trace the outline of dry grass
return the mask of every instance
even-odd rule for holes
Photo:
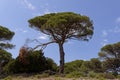
[[[99,79],[88,78],[82,77],[84,78],[80,77],[82,78],[68,78],[56,76],[54,75],[55,76],[50,76],[47,74],[42,74],[30,75],[22,74],[18,74],[20,75],[15,75],[7,76],[6,78],[2,79],[0,79],[1,80],[111,80],[109,79],[101,79],[103,78]],[[116,80],[120,80],[118,79],[113,79]]]

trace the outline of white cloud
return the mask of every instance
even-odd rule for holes
[[[37,39],[43,40],[47,40],[48,38],[48,36],[44,34],[42,35],[40,35]]]
[[[26,30],[21,31],[24,33],[29,32]]]
[[[27,30],[18,28],[14,28],[12,29],[16,32],[14,33],[20,33],[18,32],[22,33],[21,32],[23,33],[27,33],[29,31]]]
[[[119,16],[116,20],[117,23],[120,23],[120,18]]]
[[[108,39],[103,39],[103,41],[101,43],[102,46],[106,46],[104,45],[108,44],[109,40],[108,42]]]
[[[46,36],[42,36],[38,37],[38,39],[46,40],[47,39]]]
[[[43,13],[46,14],[48,14],[52,12],[53,14],[53,12],[56,13],[56,9],[52,10],[51,9],[51,5],[50,5],[47,3],[43,6],[40,7],[44,9]]]
[[[52,11],[49,10],[49,4],[47,2],[44,7],[43,5],[44,10],[44,14],[48,14]]]
[[[108,32],[105,30],[102,31],[102,36],[105,37],[108,35]]]
[[[27,0],[22,0],[24,4],[27,8],[31,10],[35,10],[36,8],[34,5]]]
[[[120,27],[116,26],[114,29],[114,33],[120,33]]]
[[[111,33],[120,33],[120,26],[117,26],[112,29],[109,29],[108,32]]]
[[[46,14],[47,14],[51,13],[49,9],[46,8],[44,12]]]

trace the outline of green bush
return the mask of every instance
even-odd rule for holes
[[[3,79],[4,80],[12,80],[12,78],[13,77],[9,76]]]
[[[105,73],[104,76],[104,78],[110,79],[114,79],[116,77],[110,73]]]
[[[50,58],[46,57],[46,70],[47,70],[55,71],[56,73],[57,68],[57,64]]]
[[[49,77],[49,74],[47,73],[41,73],[43,74],[38,74],[33,77],[40,79],[38,78],[44,78]]]
[[[3,69],[3,73],[9,74],[14,72],[15,68],[14,69],[15,61],[16,60],[13,60],[9,62]]]
[[[71,62],[65,63],[65,74],[66,74],[76,71],[80,71],[80,68],[83,62],[83,60],[76,60]]]
[[[42,51],[36,50],[38,51],[31,52],[33,51],[28,51],[27,56],[25,57],[21,58],[24,60],[20,60],[19,56],[14,60],[10,61],[4,68],[4,72],[6,73],[10,73],[8,74],[13,73],[35,73],[42,72],[46,70],[56,71],[57,66],[55,62],[51,59],[50,58],[46,58],[43,54]],[[25,60],[25,64],[23,61]],[[24,59],[22,58],[26,58]]]
[[[75,78],[84,77],[84,74],[80,72],[75,71],[73,72],[72,72],[68,74],[66,74],[66,77],[69,78]]]
[[[102,78],[109,79],[114,79],[116,77],[110,73],[96,73],[96,78],[98,79]]]
[[[120,75],[117,75],[117,78],[120,79]]]
[[[99,80],[107,80],[105,78],[101,77],[100,76]]]
[[[92,71],[88,73],[88,77],[95,78],[97,75],[97,73],[96,73]]]

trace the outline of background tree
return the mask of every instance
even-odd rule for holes
[[[11,53],[8,52],[4,50],[0,49],[0,75],[3,70],[3,67],[9,62],[12,60],[12,56]]]
[[[104,60],[103,67],[105,67],[107,71],[108,70],[112,70],[112,71],[117,73],[118,68],[120,68],[120,42],[113,44],[109,44],[101,48],[101,52],[99,52],[99,54],[100,58]]]
[[[87,41],[92,37],[93,33],[93,26],[92,22],[89,17],[80,15],[81,14],[77,14],[72,12],[63,12],[59,13],[54,13],[46,14],[42,16],[38,16],[34,18],[29,20],[30,27],[35,28],[43,33],[47,35],[49,35],[51,41],[47,43],[43,44],[43,45],[47,45],[51,43],[57,43],[59,47],[60,55],[60,66],[59,73],[63,73],[64,71],[64,55],[65,55],[63,46],[65,42],[66,42],[70,39],[77,40]],[[40,45],[36,47],[36,48],[42,45],[40,44]]]
[[[77,72],[81,72],[81,65],[82,65],[84,61],[82,60],[76,60],[71,62],[65,63],[65,74],[68,74],[75,71]]]
[[[11,44],[10,45],[7,41],[11,40],[14,35],[14,32],[10,31],[8,28],[1,26],[0,27],[0,49],[6,49],[10,48],[10,49],[14,47],[15,46]],[[7,43],[5,43],[6,41]]]
[[[90,70],[91,72],[91,66],[90,61],[84,61],[81,66],[81,71],[84,72],[85,75],[87,75]]]
[[[56,64],[52,59],[48,58],[45,57],[43,52],[41,51],[43,50],[39,50],[31,51],[32,50],[27,47],[22,47],[20,50],[19,56],[14,60],[10,61],[4,68],[4,73],[36,73],[46,71],[44,70],[56,71],[57,64],[56,66]]]
[[[57,64],[50,58],[46,57],[46,70],[50,70],[56,72],[57,70]]]
[[[90,61],[90,63],[91,67],[90,65],[91,70],[98,73],[98,72],[102,72],[102,62],[97,58],[92,58]]]
[[[6,65],[4,64],[6,64],[12,59],[12,55],[8,52],[3,49],[9,49],[10,47],[10,49],[14,47],[15,46],[7,42],[10,40],[11,40],[14,35],[14,32],[10,31],[9,29],[2,26],[0,26],[0,72],[2,72],[2,67]]]

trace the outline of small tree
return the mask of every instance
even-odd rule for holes
[[[66,74],[73,72],[77,71],[75,72],[81,72],[81,66],[83,62],[84,64],[84,61],[82,60],[76,60],[71,62],[65,63],[65,73],[68,73]]]
[[[29,20],[30,27],[35,28],[39,31],[40,31],[45,34],[48,35],[49,35],[49,37],[51,41],[47,43],[40,45],[39,44],[36,48],[40,46],[49,45],[47,44],[53,43],[57,43],[59,47],[60,55],[60,66],[59,73],[63,73],[64,71],[64,55],[65,55],[63,46],[65,42],[67,42],[69,39],[78,40],[88,41],[92,36],[93,34],[93,26],[92,21],[88,18],[90,17],[79,15],[81,14],[77,14],[72,12],[62,12],[60,13],[54,13],[46,14],[42,16],[38,16],[34,18]]]
[[[0,26],[0,49],[6,49],[10,48],[10,49],[14,47],[14,45],[7,43],[9,42],[5,43],[4,41],[8,41],[11,40],[14,35],[14,32],[10,31],[9,29],[2,26]]]
[[[45,57],[43,52],[41,51],[43,50],[39,50],[33,51],[29,50],[28,47],[22,47],[20,50],[19,56],[14,60],[10,61],[4,68],[4,73],[37,73],[42,72],[48,70],[52,71],[56,71],[57,66],[56,64],[52,59],[48,58]]]
[[[104,60],[103,66],[107,68],[105,69],[110,69],[114,71],[112,72],[117,72],[117,69],[120,68],[120,42],[113,44],[109,44],[101,48],[101,52],[99,52],[99,54],[100,58]]]
[[[102,65],[101,61],[97,58],[92,58],[90,61],[90,63],[91,67],[90,67],[92,71],[97,72],[102,72]]]
[[[10,49],[14,47],[15,46],[7,42],[10,40],[11,40],[14,35],[14,32],[10,31],[9,29],[2,26],[0,26],[0,72],[2,72],[2,67],[9,62],[12,58],[12,56],[9,52],[5,51],[5,49],[9,49],[10,47]]]

